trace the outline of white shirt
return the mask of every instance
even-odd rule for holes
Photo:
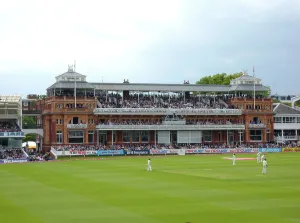
[[[267,165],[267,161],[265,160],[263,160],[263,167],[266,167]]]
[[[260,158],[264,159],[265,155],[261,155],[263,156]]]
[[[233,159],[236,159],[236,157],[237,156],[233,155]]]
[[[260,157],[260,153],[257,153],[257,156]]]
[[[148,160],[148,165],[151,165],[151,160]]]

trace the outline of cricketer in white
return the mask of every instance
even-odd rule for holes
[[[267,167],[268,167],[266,158],[265,158],[262,163],[263,163],[263,166],[262,173],[265,174],[267,173]]]
[[[148,162],[148,166],[147,171],[152,171],[151,160],[149,157]]]

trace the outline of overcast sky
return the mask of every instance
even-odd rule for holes
[[[274,93],[283,94],[300,94],[299,86],[300,80],[299,68],[300,64],[300,0],[156,0],[97,0],[93,1],[61,0],[44,1],[40,0],[10,0],[1,2],[0,13],[0,94],[18,94],[24,96],[31,93],[44,94],[45,89],[55,82],[55,76],[67,71],[67,66],[76,60],[76,71],[86,75],[89,82],[113,82],[122,82],[125,77],[131,82],[178,83],[189,80],[192,84],[202,77],[220,72],[234,73],[247,68],[252,75],[252,66],[255,66],[256,76],[260,77],[265,85],[270,85]]]

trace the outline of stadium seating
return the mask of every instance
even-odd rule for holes
[[[22,150],[18,149],[7,149],[3,150],[0,150],[0,159],[21,159],[26,158],[26,157]]]
[[[15,121],[9,120],[1,120],[0,123],[0,132],[18,132],[22,130],[20,128]]]

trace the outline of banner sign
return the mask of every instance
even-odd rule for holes
[[[186,149],[185,153],[188,154],[193,154],[204,153],[204,150],[202,149]]]
[[[282,152],[282,149],[280,148],[259,148],[258,151],[262,153],[277,153]]]
[[[150,151],[148,150],[129,150],[125,153],[127,153],[127,155],[146,155],[150,154]]]
[[[235,149],[228,149],[230,150],[229,153],[257,153],[258,151],[258,149],[256,148],[239,148]]]
[[[71,151],[57,151],[55,152],[56,156],[82,156],[97,155],[97,151],[93,150],[81,151],[73,150],[69,150]]]
[[[97,155],[97,151],[93,150],[89,151],[91,150],[89,150],[85,151],[86,154],[84,155]]]
[[[236,149],[186,149],[185,153],[186,152],[188,154],[215,154],[232,153],[255,153],[259,150],[258,149],[252,148],[238,148]]]
[[[300,148],[284,148],[283,147],[282,152],[300,152]]]
[[[150,153],[154,155],[158,155],[173,154],[177,154],[177,150],[175,149],[152,149]]]
[[[79,151],[73,150],[75,151],[70,150],[70,154],[73,155],[78,155],[85,156],[86,155],[86,151]]]
[[[29,161],[26,159],[1,159],[0,162],[1,163],[5,164],[10,163],[24,163]]]
[[[123,150],[99,150],[95,152],[97,153],[96,154],[99,156],[107,156],[111,155],[109,156],[118,155],[125,155],[125,151]]]

